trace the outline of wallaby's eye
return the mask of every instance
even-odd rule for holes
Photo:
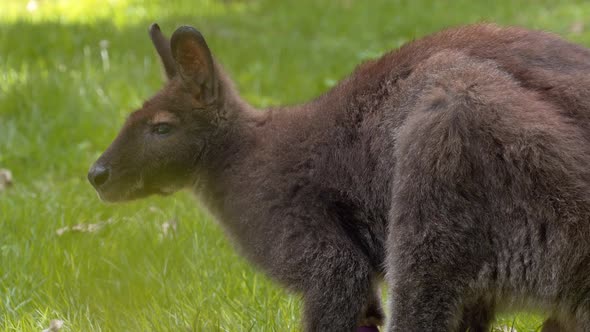
[[[158,124],[154,124],[152,129],[153,133],[160,135],[164,135],[169,134],[172,130],[173,129],[171,125],[167,123],[156,123]]]

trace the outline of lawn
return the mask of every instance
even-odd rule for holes
[[[590,4],[579,1],[495,1],[492,7],[489,1],[399,1],[377,0],[222,1],[192,0],[144,1],[134,0],[0,0],[0,167],[12,170],[15,185],[0,194],[0,331],[42,331],[54,319],[64,320],[63,331],[299,331],[300,301],[296,295],[287,294],[237,255],[219,227],[187,193],[112,206],[101,202],[85,179],[88,167],[111,141],[126,115],[160,87],[164,78],[147,34],[147,26],[156,20],[168,35],[180,24],[191,24],[202,30],[214,54],[234,78],[245,99],[258,106],[301,102],[320,94],[352,70],[356,64],[416,38],[448,26],[480,21],[491,21],[550,30],[590,47],[590,27],[583,26],[590,13]],[[526,314],[501,317],[494,330],[507,331],[506,326],[514,326],[519,331],[537,331],[540,318]]]

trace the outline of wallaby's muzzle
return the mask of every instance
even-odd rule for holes
[[[90,169],[88,173],[88,179],[95,189],[98,190],[109,180],[110,174],[110,167],[99,164],[94,164]]]

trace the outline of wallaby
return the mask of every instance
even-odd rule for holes
[[[377,59],[363,64],[329,91],[306,104],[258,111],[242,99],[198,31],[188,25],[176,29],[169,42],[155,23],[149,31],[169,80],[163,89],[130,115],[116,139],[91,168],[87,177],[104,201],[124,201],[156,194],[169,194],[187,187],[218,220],[242,254],[277,281],[303,295],[305,331],[352,331],[363,326],[378,326],[384,319],[375,284],[384,276],[389,288],[390,313],[387,327],[390,332],[459,331],[487,331],[498,310],[535,309],[551,315],[544,331],[590,331],[590,51],[546,32],[484,24],[445,30],[410,43]]]

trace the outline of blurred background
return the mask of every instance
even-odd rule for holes
[[[284,292],[240,258],[215,224],[187,193],[118,205],[102,204],[85,178],[88,168],[114,137],[127,114],[160,88],[164,77],[146,31],[150,23],[157,22],[168,36],[180,24],[191,24],[203,32],[215,56],[233,77],[243,96],[257,107],[302,102],[318,95],[339,81],[359,63],[429,33],[448,27],[472,22],[487,21],[553,31],[573,41],[590,46],[590,3],[579,1],[409,1],[299,0],[295,1],[119,0],[0,0],[0,204],[0,331],[39,331],[46,329],[69,331],[299,331],[300,303],[298,297]],[[527,314],[500,317],[494,331],[537,331],[541,318]]]

